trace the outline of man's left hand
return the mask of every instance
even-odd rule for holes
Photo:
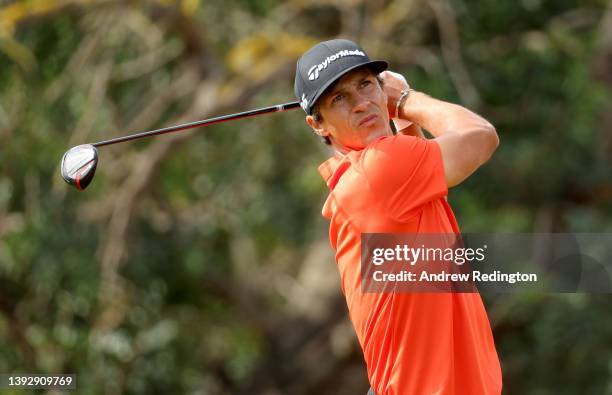
[[[387,105],[390,116],[394,118],[400,118],[395,114],[397,101],[399,99],[402,92],[409,89],[409,86],[405,78],[401,74],[386,70],[378,75],[383,79],[383,89],[387,96]]]

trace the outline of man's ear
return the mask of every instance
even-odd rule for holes
[[[326,137],[330,134],[329,133],[324,127],[322,123],[322,122],[315,120],[314,116],[308,115],[306,117],[306,122],[313,130],[316,134],[322,137]]]

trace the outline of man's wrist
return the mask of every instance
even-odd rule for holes
[[[397,109],[398,111],[396,115],[399,119],[410,120],[408,121],[414,122],[415,112],[416,110],[418,113],[418,104],[421,99],[422,93],[411,88],[409,90],[409,94],[405,96],[401,103],[398,102],[399,105]]]
[[[407,89],[402,91],[399,98],[397,99],[395,109],[395,114],[394,118],[397,118],[402,119],[401,114],[401,110],[403,106],[404,103],[410,94],[412,90],[409,86]]]
[[[408,89],[403,90],[400,96],[395,104],[395,118],[402,119],[407,119],[402,116],[402,115],[404,108],[409,97],[414,93],[414,89],[410,88],[410,86],[409,85]]]

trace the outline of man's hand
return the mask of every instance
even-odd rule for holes
[[[383,81],[383,89],[387,96],[387,105],[390,117],[392,117],[395,119],[399,119],[399,115],[395,114],[397,101],[399,98],[402,92],[409,89],[409,86],[405,78],[400,74],[393,72],[387,70],[379,74],[379,75]]]
[[[383,88],[388,97],[387,104],[390,117],[394,117],[393,121],[399,134],[409,135],[424,138],[421,128],[416,124],[408,120],[399,118],[399,114],[395,114],[397,103],[402,92],[409,89],[409,86],[405,78],[400,74],[389,71],[383,71],[380,75],[384,83]]]

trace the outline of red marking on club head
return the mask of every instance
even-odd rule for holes
[[[81,172],[79,171],[76,176],[76,187],[78,190],[82,190],[80,183],[81,176]]]
[[[94,163],[94,160],[91,160],[81,167],[77,172],[75,178],[75,187],[79,190],[84,190],[84,188],[81,184],[82,177],[85,167],[89,170],[91,169],[91,164]]]

